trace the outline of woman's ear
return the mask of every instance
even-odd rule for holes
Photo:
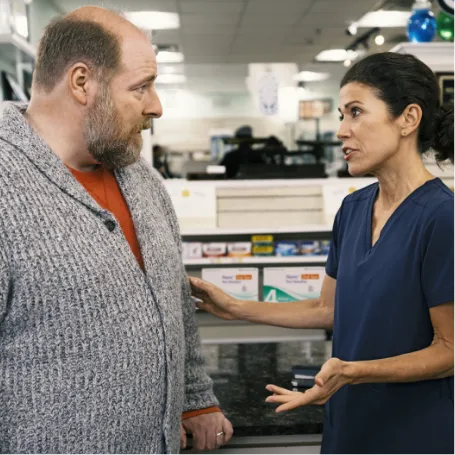
[[[409,104],[405,109],[401,115],[400,120],[401,132],[402,136],[408,136],[418,129],[422,118],[422,111],[421,107],[417,104]]]

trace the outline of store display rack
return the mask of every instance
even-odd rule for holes
[[[250,242],[253,235],[272,235],[275,241],[290,240],[330,240],[331,236],[331,226],[323,225],[307,225],[299,228],[293,227],[286,228],[266,229],[259,228],[255,229],[208,229],[188,230],[182,231],[182,238],[184,242]],[[216,257],[206,258],[184,259],[184,263],[187,269],[196,270],[208,267],[253,266],[261,268],[261,266],[300,266],[324,265],[327,259],[327,255],[298,255],[296,256],[259,256],[237,257]]]

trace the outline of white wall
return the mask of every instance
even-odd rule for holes
[[[245,124],[251,125],[255,136],[260,137],[275,135],[281,139],[289,148],[295,148],[295,140],[303,134],[305,138],[312,139],[315,134],[315,121],[298,121],[298,100],[304,99],[333,98],[334,108],[333,113],[321,120],[321,131],[336,131],[339,122],[337,110],[338,104],[338,93],[339,79],[316,83],[308,83],[306,91],[299,90],[295,87],[280,89],[279,116],[268,117],[261,114],[252,95],[248,92],[238,93],[211,93],[157,88],[163,104],[163,117],[155,122],[154,127],[155,133],[153,142],[165,145],[176,151],[205,150],[209,148],[209,134],[211,130],[224,128],[234,130],[238,127]]]
[[[60,14],[52,0],[33,0],[29,7],[30,9],[29,17],[30,23],[30,40],[32,45],[36,46],[43,31],[47,24],[54,18]]]
[[[252,97],[246,92],[233,92],[229,93],[213,92],[212,93],[191,91],[179,89],[163,89],[158,86],[157,90],[163,105],[164,112],[163,119],[167,120],[172,119],[193,119],[213,117],[214,118],[223,118],[239,116],[255,117],[260,116],[259,111],[255,108]]]
[[[191,92],[184,90],[162,90],[158,90],[163,104],[163,117],[154,123],[154,142],[168,146],[172,149],[184,151],[195,150],[207,150],[209,146],[209,139],[210,131],[216,129],[227,129],[234,130],[240,126],[247,124],[252,126],[255,136],[264,136],[274,134],[278,136],[285,136],[286,129],[284,123],[276,118],[262,116],[256,108],[252,97],[247,93],[215,93]]]

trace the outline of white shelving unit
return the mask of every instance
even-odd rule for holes
[[[332,230],[332,226],[326,225],[305,225],[301,227],[264,228],[226,229],[219,228],[209,229],[184,229],[181,234],[184,237],[220,236],[239,235],[252,235],[275,234],[315,233],[330,233]]]
[[[185,260],[184,262],[185,266],[199,266],[203,267],[209,265],[255,265],[262,264],[260,265],[285,264],[316,264],[314,263],[325,264],[327,260],[327,256],[323,255],[313,256],[290,256],[286,257],[274,256],[250,257],[242,257],[236,258],[232,257],[206,258],[190,260]]]
[[[180,213],[177,209],[183,242],[251,242],[254,235],[273,235],[274,241],[327,240],[331,238],[332,226],[330,217],[323,216],[324,187],[328,185],[334,190],[333,195],[338,201],[346,191],[346,186],[359,188],[373,182],[375,179],[303,179],[301,180],[272,180],[184,182],[186,181],[166,182],[172,194],[179,196],[185,191],[194,191],[204,195],[204,188],[215,189],[215,209],[203,219],[194,219],[183,198],[177,198],[178,206],[184,208]],[[202,343],[231,343],[233,339],[244,343],[316,339],[323,340],[327,337],[324,330],[294,330],[251,323],[244,321],[225,321],[203,311],[197,311],[196,315],[200,329]],[[324,267],[327,260],[327,255],[316,255],[308,256],[258,256],[185,259],[184,263],[189,276],[202,277],[202,269],[227,268],[258,268],[259,299],[263,300],[264,268],[305,267]],[[226,221],[227,216],[234,216],[231,211],[235,212],[235,223]],[[196,213],[199,209],[199,201],[193,205]],[[200,197],[200,204],[204,204],[204,198]],[[297,213],[294,218],[286,215]],[[245,205],[245,201],[251,203],[251,207]],[[307,212],[308,216],[299,216]],[[213,202],[213,194],[209,199]]]
[[[409,42],[405,42],[397,45],[390,51],[402,54],[412,54],[421,60],[426,64],[434,71],[453,72],[454,70],[454,43],[448,42],[413,43]]]

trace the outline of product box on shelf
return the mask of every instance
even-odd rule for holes
[[[228,257],[247,257],[251,256],[252,252],[252,243],[250,242],[235,242],[233,243],[228,243],[227,246]]]
[[[182,247],[182,251],[183,249],[182,255],[184,260],[189,259],[198,259],[202,258],[202,243],[200,242],[183,242]]]
[[[202,245],[202,249],[203,257],[207,258],[218,257],[222,257],[226,256],[227,252],[227,244],[224,242],[215,242],[211,243],[205,243]]]
[[[297,256],[300,254],[300,250],[301,242],[299,241],[290,241],[282,240],[284,241],[279,241],[275,242],[275,255],[278,256]]]
[[[320,241],[320,254],[323,255],[327,256],[329,253],[330,247],[330,243],[332,243],[328,240],[323,240],[325,241]]]
[[[252,237],[252,252],[253,256],[272,256],[275,254],[274,239],[273,235],[256,235]]]
[[[237,299],[248,300],[258,300],[259,280],[258,268],[211,268],[209,269],[202,269],[202,279],[207,281],[217,286],[228,294]]]
[[[318,241],[301,241],[300,246],[300,254],[304,256],[311,256],[320,254],[320,242]]]
[[[317,298],[320,294],[325,273],[324,267],[288,267],[286,268],[264,268],[264,276],[263,293],[265,301],[274,302],[289,302],[301,300]]]

